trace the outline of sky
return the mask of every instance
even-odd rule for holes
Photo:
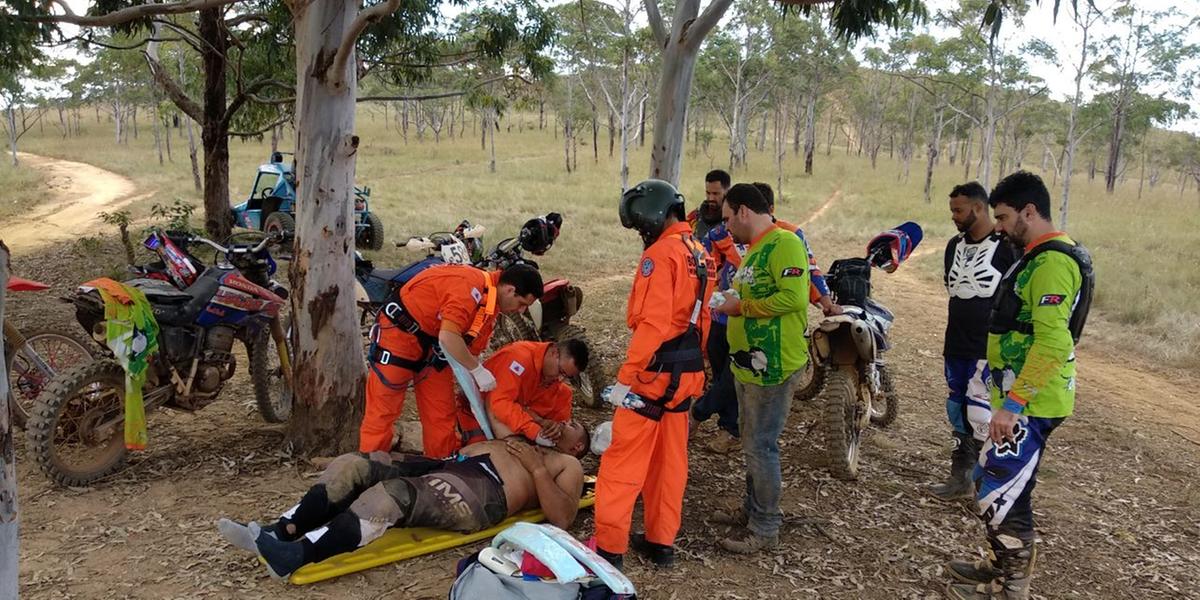
[[[1056,21],[1053,12],[1054,0],[1041,0],[1040,4],[1032,7],[1021,23],[1004,22],[1001,34],[1005,48],[1018,48],[1032,39],[1040,39],[1049,43],[1056,49],[1060,58],[1078,61],[1081,31],[1073,21],[1070,0],[1063,0]],[[1065,68],[1035,60],[1028,60],[1030,71],[1044,80],[1053,98],[1066,101],[1074,92],[1073,67]],[[1169,91],[1166,95],[1172,100],[1191,104],[1191,118],[1172,124],[1168,128],[1200,135],[1200,89],[1192,89],[1190,99]],[[1200,15],[1200,0],[1140,0],[1136,3],[1145,11],[1165,10],[1172,7],[1187,15]],[[1090,29],[1089,38],[1098,39],[1122,33],[1124,28],[1113,23],[1102,23]],[[939,9],[948,9],[957,5],[956,0],[925,0],[931,16]],[[937,37],[953,35],[950,31],[930,23],[926,27]],[[1097,90],[1095,83],[1085,79],[1083,87],[1085,98],[1090,98]],[[1102,12],[1116,4],[1116,0],[1092,0]],[[1189,43],[1200,44],[1200,28],[1195,28],[1188,35]],[[1185,64],[1192,70],[1200,70],[1200,55]],[[1142,90],[1146,92],[1160,92],[1164,90]],[[870,44],[859,43],[860,49]],[[1088,0],[1079,0],[1081,5]]]
[[[1080,32],[1071,17],[1070,0],[1063,1],[1056,21],[1053,16],[1053,0],[1042,0],[1029,10],[1022,22],[1006,21],[1001,33],[1006,47],[1018,48],[1030,39],[1038,38],[1048,42],[1056,48],[1060,57],[1077,57]],[[1045,81],[1052,97],[1065,101],[1073,92],[1073,75],[1059,66],[1033,60],[1028,62],[1032,73]],[[1192,117],[1173,124],[1169,128],[1200,135],[1200,89],[1193,89],[1190,100],[1170,91],[1166,96],[1177,101],[1188,102],[1192,109]],[[1173,7],[1187,15],[1200,15],[1200,0],[1138,0],[1138,5],[1146,10],[1163,10]],[[957,5],[957,0],[925,0],[931,16],[939,10],[949,9]],[[1120,32],[1120,27],[1109,22],[1092,29],[1094,35],[1101,38]],[[932,20],[923,27],[937,37],[950,36],[954,33],[933,23]],[[89,0],[66,0],[76,13],[86,12]],[[857,53],[871,44],[886,43],[886,35],[874,40],[866,40],[858,44]],[[1094,82],[1084,80],[1084,95],[1090,98],[1098,89]],[[1091,0],[1103,11],[1115,4],[1117,0]],[[1200,44],[1200,27],[1189,32],[1189,42]],[[1193,70],[1200,70],[1200,55],[1186,65]],[[447,17],[462,11],[461,7],[448,7]],[[549,4],[560,4],[567,0],[540,0]],[[638,14],[639,21],[645,22],[644,14]],[[615,0],[603,0],[613,4]]]

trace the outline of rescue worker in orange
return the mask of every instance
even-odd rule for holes
[[[498,313],[514,313],[523,311],[542,295],[543,286],[540,273],[529,265],[517,265],[500,272],[487,272],[468,265],[447,264],[430,267],[417,275],[389,298],[382,309],[371,335],[365,413],[360,429],[360,452],[391,451],[394,423],[401,413],[407,387],[413,386],[422,427],[423,451],[426,456],[440,459],[452,455],[461,447],[456,425],[457,409],[452,371],[442,354],[443,350],[468,369],[478,388],[485,392],[496,388],[495,376],[475,357],[486,348]]]
[[[589,349],[586,343],[575,338],[560,343],[523,341],[514,342],[500,348],[484,362],[484,367],[496,377],[496,388],[483,395],[493,434],[497,440],[516,434],[544,446],[553,446],[562,435],[571,417],[572,390],[562,379],[578,376],[588,365]],[[465,398],[459,395],[458,421],[464,445],[484,441],[485,437]]]
[[[715,266],[701,245],[693,238],[685,218],[683,198],[669,182],[651,179],[638,184],[622,196],[619,213],[623,227],[637,229],[645,245],[627,306],[626,322],[632,333],[625,361],[618,371],[616,384],[607,390],[606,400],[617,407],[613,419],[611,444],[602,455],[596,489],[595,521],[598,552],[618,569],[629,547],[648,557],[657,567],[670,567],[674,561],[674,541],[681,522],[682,503],[687,479],[688,410],[693,399],[703,392],[705,380],[702,348],[708,331],[710,315],[705,307],[714,288]],[[645,532],[629,539],[633,510],[639,493],[643,499]]]

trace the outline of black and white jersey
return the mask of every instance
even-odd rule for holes
[[[980,240],[972,242],[964,232],[949,240],[945,253],[944,283],[949,294],[949,315],[945,338],[944,355],[965,358],[986,358],[987,325],[993,297],[1004,274],[1018,258],[1017,250],[997,233],[992,233]]]

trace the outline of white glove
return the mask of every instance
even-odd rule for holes
[[[475,368],[470,370],[469,372],[475,381],[478,387],[481,392],[489,392],[495,389],[497,383],[495,378],[492,373],[485,368],[481,363]]]
[[[539,432],[534,441],[536,445],[546,447],[555,447],[555,442],[544,436],[544,434]]]

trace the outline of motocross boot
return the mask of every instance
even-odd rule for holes
[[[951,455],[951,464],[949,476],[945,482],[935,484],[929,487],[929,491],[936,499],[948,502],[961,499],[970,499],[974,497],[975,491],[973,476],[974,467],[978,460],[981,443],[968,434],[962,434],[955,432],[956,443]]]
[[[1008,533],[989,533],[989,541],[993,549],[994,560],[992,566],[994,578],[984,583],[951,583],[948,588],[950,598],[960,600],[1028,600],[1030,593],[1029,587],[1033,572],[1037,553],[1035,539],[1031,534],[1027,540]],[[955,564],[951,562],[951,573],[956,577],[961,577],[961,573],[955,569]]]

